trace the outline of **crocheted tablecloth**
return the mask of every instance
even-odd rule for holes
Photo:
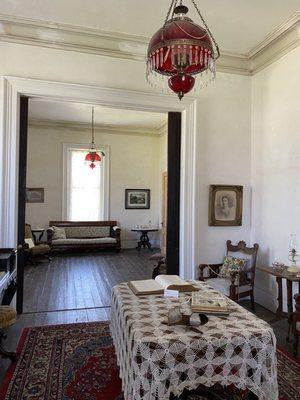
[[[188,294],[182,292],[179,298],[165,298],[161,295],[135,296],[125,282],[112,288],[111,329],[120,370],[125,400],[168,400],[171,393],[178,396],[183,392],[184,388],[195,389],[201,384],[209,387],[217,383],[226,386],[232,384],[241,389],[250,389],[261,400],[278,400],[276,353],[276,340],[272,328],[265,322],[235,303],[229,300],[232,311],[229,316],[209,316],[208,324],[195,328],[177,325],[169,326],[162,323],[167,318],[168,310],[179,304],[183,312],[190,313],[190,306],[187,302]],[[221,295],[204,282],[190,281],[199,288],[204,295]]]

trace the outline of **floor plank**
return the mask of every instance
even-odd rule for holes
[[[114,253],[109,253],[78,255],[60,256],[53,257],[52,263],[41,263],[36,266],[29,266],[25,268],[24,291],[24,312],[45,312],[59,310],[69,310],[96,307],[105,307],[110,306],[110,302],[111,290],[113,286],[121,282],[136,279],[146,279],[151,278],[154,263],[149,261],[150,252],[146,251],[139,253],[135,250],[132,251],[124,251],[118,254]]]

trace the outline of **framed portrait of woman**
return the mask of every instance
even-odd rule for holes
[[[233,185],[210,185],[209,196],[209,226],[241,226],[242,224],[243,193],[243,186]]]

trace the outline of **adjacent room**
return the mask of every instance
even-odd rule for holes
[[[298,186],[300,165],[300,104],[297,95],[300,91],[300,0],[221,1],[215,0],[133,0],[104,2],[97,0],[1,0],[0,8],[0,253],[0,400],[300,400],[300,190]]]
[[[167,114],[126,110],[67,102],[47,101],[37,98],[29,100],[25,224],[25,240],[28,244],[25,253],[26,261],[24,271],[24,312],[40,312],[72,310],[87,310],[95,312],[108,312],[112,288],[115,284],[130,280],[151,278],[154,264],[149,258],[164,249],[166,224],[164,220],[167,190],[165,183],[167,174]],[[100,158],[92,163],[89,159],[92,145]]]

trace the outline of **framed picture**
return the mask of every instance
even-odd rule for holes
[[[209,226],[241,226],[242,224],[243,191],[243,186],[231,185],[210,185],[209,202]]]
[[[26,202],[29,203],[44,203],[44,188],[26,188]]]
[[[125,189],[125,209],[150,209],[150,189]]]

